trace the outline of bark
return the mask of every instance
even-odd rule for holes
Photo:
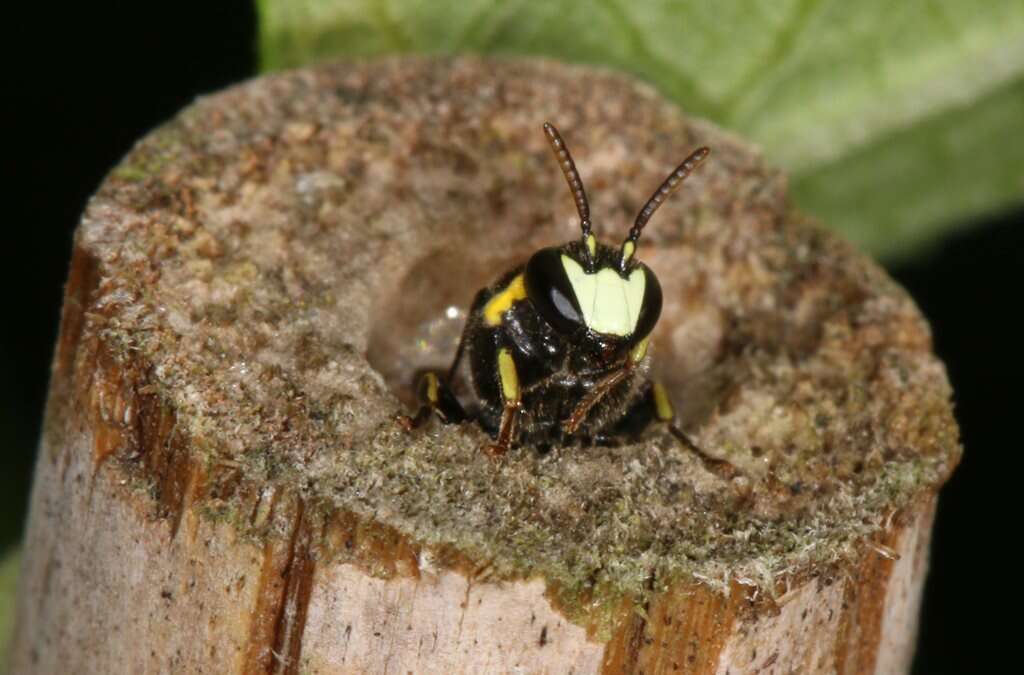
[[[13,672],[202,672],[277,673],[394,672],[894,673],[906,671],[911,658],[936,494],[961,455],[944,369],[932,354],[928,327],[906,294],[864,257],[790,208],[783,178],[741,141],[681,113],[644,87],[609,73],[542,62],[403,60],[317,68],[264,77],[201,101],[142,141],[105,182],[88,207],[76,237],[31,508],[12,660]],[[708,454],[736,468],[723,472],[654,428],[641,442],[617,447],[518,448],[497,463],[479,452],[489,439],[471,423],[405,435],[393,419],[410,402],[415,371],[445,365],[474,291],[537,248],[577,236],[573,207],[539,127],[549,117],[561,127],[588,187],[600,237],[618,242],[637,208],[680,157],[700,143],[712,146],[713,157],[647,228],[638,253],[660,276],[666,304],[652,343],[655,376],[664,381],[680,409],[681,423]]]

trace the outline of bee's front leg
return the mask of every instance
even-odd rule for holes
[[[593,385],[589,392],[580,401],[568,419],[563,422],[562,428],[564,433],[568,435],[573,435],[583,423],[593,407],[599,403],[601,399],[628,377],[632,374],[633,370],[640,365],[647,353],[648,339],[645,338],[634,346],[621,366]]]
[[[484,451],[491,457],[499,457],[507,452],[513,440],[522,402],[517,370],[510,351],[504,347],[498,350],[498,375],[504,406],[495,443],[487,446]]]
[[[563,422],[562,429],[565,434],[570,436],[576,433],[594,406],[609,392],[629,375],[632,367],[624,366],[608,375],[594,385],[587,394],[579,402],[568,419]]]

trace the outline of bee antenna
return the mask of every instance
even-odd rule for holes
[[[574,198],[581,223],[583,238],[585,243],[591,233],[590,208],[583,185],[569,150],[562,137],[553,124],[545,122],[543,126],[544,131]]]
[[[655,212],[667,198],[682,183],[685,178],[691,174],[696,167],[706,159],[710,152],[708,147],[700,147],[692,153],[671,173],[654,193],[646,203],[637,216],[634,224],[630,230],[627,241],[633,242],[634,246],[645,226]]]

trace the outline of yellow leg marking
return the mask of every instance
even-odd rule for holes
[[[492,297],[484,306],[483,315],[486,323],[491,326],[498,326],[501,322],[502,316],[512,305],[515,301],[527,298],[523,275],[519,274],[509,283],[507,287]]]
[[[589,234],[587,238],[586,243],[587,248],[591,257],[596,256],[596,252],[597,244],[596,239],[593,234]]]
[[[520,391],[517,372],[514,361],[508,349],[502,348],[498,352],[498,373],[501,385],[504,405],[496,443],[487,447],[485,451],[493,458],[503,455],[509,448],[515,433],[516,424],[520,410]]]
[[[630,358],[634,364],[639,364],[646,355],[649,342],[649,338],[645,338],[633,347],[630,353]]]
[[[656,382],[653,385],[653,394],[656,416],[661,421],[671,421],[674,417],[674,409],[667,393],[663,385]]]
[[[427,373],[424,377],[426,399],[432,404],[437,404],[439,400],[438,391],[439,384],[437,376],[433,373]]]
[[[520,392],[517,372],[514,362],[510,353],[507,349],[501,348],[498,354],[498,368],[503,397],[506,403],[518,403],[520,400]]]

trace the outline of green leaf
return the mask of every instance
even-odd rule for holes
[[[1021,127],[1024,120],[1024,76],[998,90],[971,103],[924,119],[911,127],[884,134],[813,171],[800,173],[792,182],[792,193],[796,202],[868,249],[894,257],[925,249],[937,233],[965,222],[972,215],[1014,207],[1024,193],[1024,162],[1021,155]]]
[[[737,131],[760,144],[768,158],[791,171],[796,202],[881,256],[906,253],[972,216],[1018,203],[1024,193],[1024,178],[1016,149],[1024,135],[1021,95],[1024,72],[1024,3],[1019,0],[907,0],[897,3],[881,0],[725,0],[711,1],[549,0],[541,3],[518,0],[259,0],[262,60],[268,70],[328,59],[399,53],[489,53],[539,55],[618,68],[648,80],[688,110]]]

